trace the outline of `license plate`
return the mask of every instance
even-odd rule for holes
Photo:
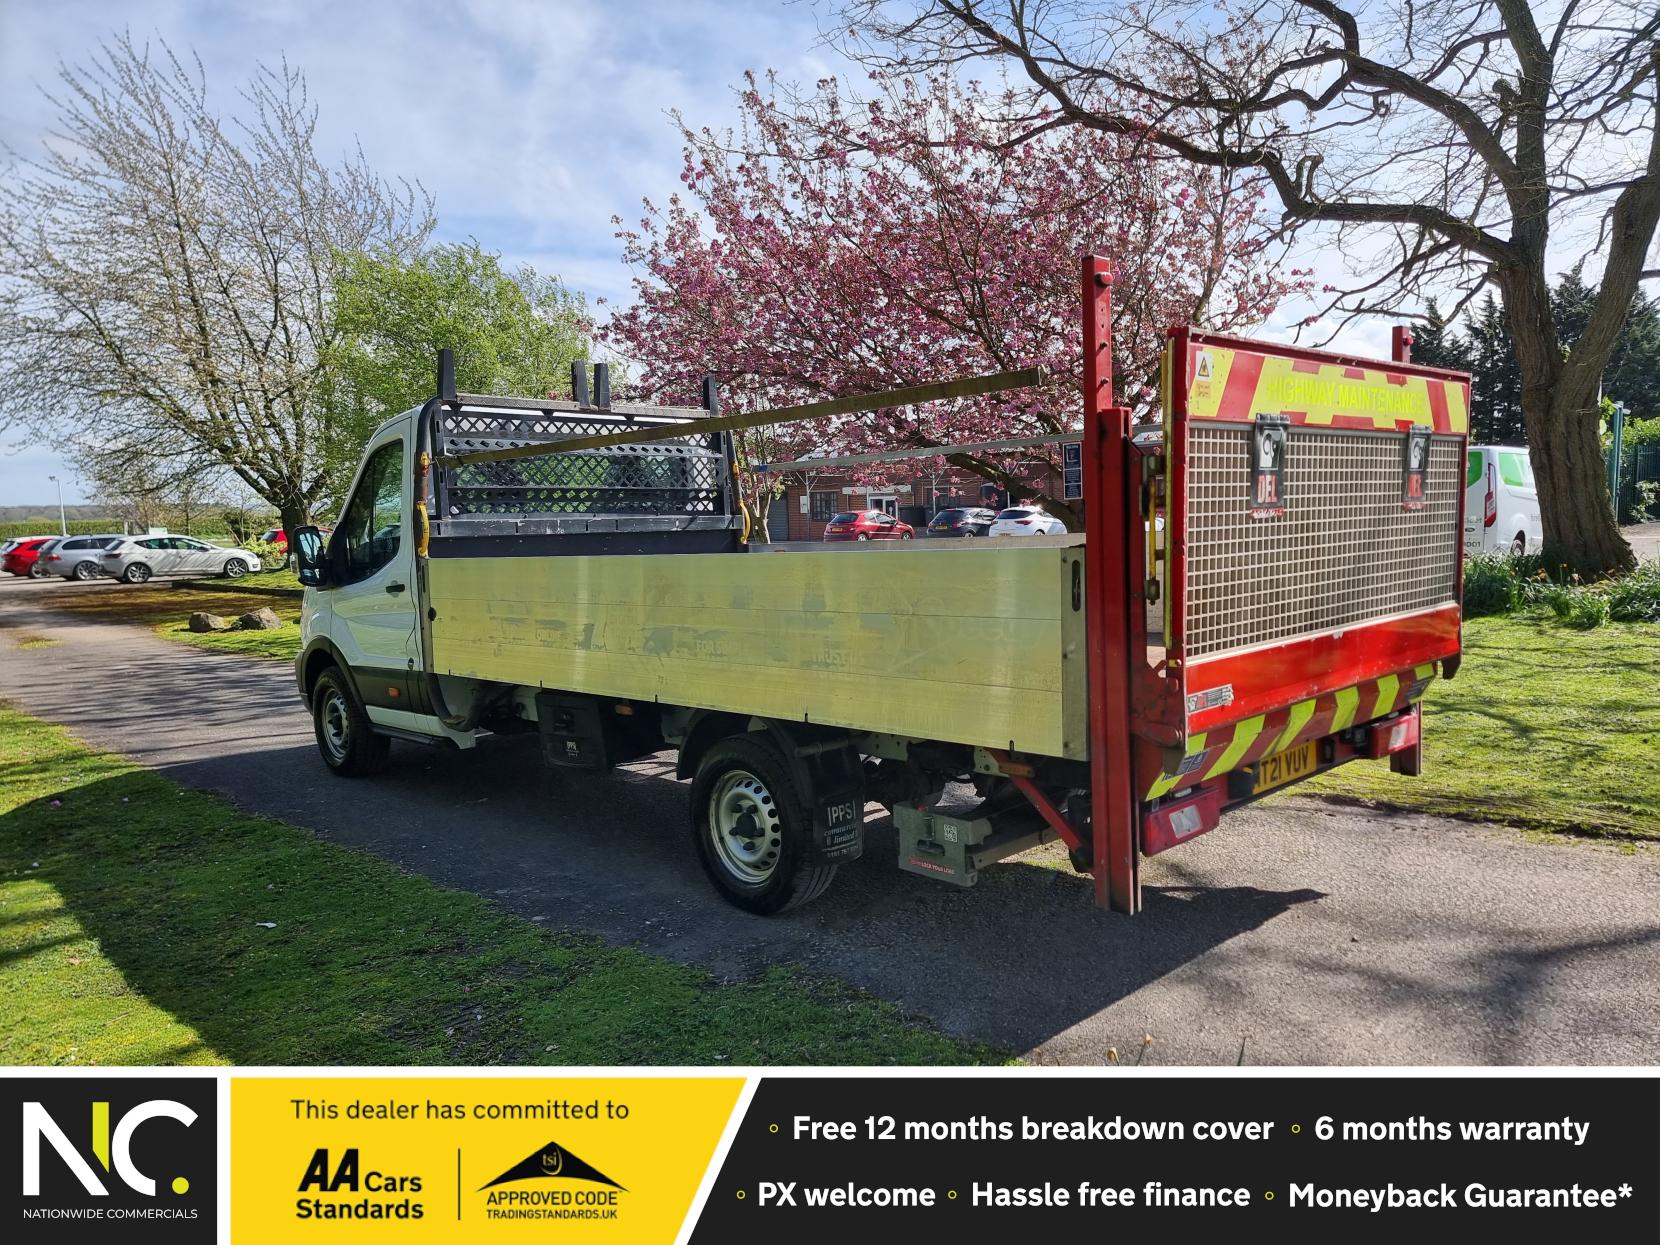
[[[1317,741],[1310,741],[1285,751],[1265,758],[1258,763],[1253,789],[1253,794],[1259,794],[1308,776],[1317,768]]]

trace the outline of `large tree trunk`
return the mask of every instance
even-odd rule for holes
[[[1565,367],[1541,265],[1537,273],[1513,274],[1503,284],[1504,304],[1522,380],[1523,419],[1538,492],[1545,553],[1553,570],[1562,566],[1588,580],[1635,568],[1634,551],[1621,535],[1607,484],[1606,466],[1600,442],[1596,378],[1600,370]]]
[[[1546,555],[1554,565],[1560,564],[1588,579],[1630,571],[1636,566],[1633,550],[1620,533],[1608,488],[1606,465],[1600,441],[1595,389],[1576,393],[1579,387],[1560,382],[1549,388],[1537,388],[1524,376],[1523,413],[1538,492]]]
[[[293,532],[298,528],[306,525],[309,521],[306,507],[298,502],[279,505],[279,517],[291,554],[295,549]]]

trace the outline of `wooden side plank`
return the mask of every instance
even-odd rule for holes
[[[860,673],[881,677],[1060,692],[1060,622],[1043,619],[911,616],[887,613],[794,612],[775,609],[673,609],[633,604],[579,604],[451,599],[440,606],[444,634],[483,638],[504,657],[515,655],[522,661],[565,660],[572,654],[598,651],[673,662],[711,662],[813,671]]]
[[[1067,687],[1083,663],[1064,659],[1075,629],[1066,613],[1073,550],[1008,547],[917,556],[714,555],[435,559],[429,564],[435,668],[445,674],[709,708],[1052,755],[1078,755],[1076,691]]]
[[[697,608],[778,609],[800,612],[915,614],[937,617],[1060,618],[1061,595],[1049,589],[1059,575],[1063,549],[970,542],[975,548],[935,550],[920,542],[895,542],[883,547],[820,553],[768,553],[528,558],[434,558],[430,564],[435,589],[448,597],[500,602],[625,604],[681,609]]]

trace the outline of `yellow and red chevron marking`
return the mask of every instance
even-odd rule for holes
[[[1185,370],[1188,418],[1249,422],[1259,414],[1285,415],[1292,423],[1344,429],[1393,430],[1420,424],[1440,433],[1468,435],[1469,423],[1469,382],[1383,364],[1370,366],[1300,357],[1242,345],[1225,345],[1194,335]]]
[[[1436,672],[1435,663],[1427,663],[1240,721],[1190,736],[1175,774],[1167,767],[1150,785],[1143,798],[1151,800],[1183,786],[1231,772],[1268,756],[1394,712],[1419,697]]]

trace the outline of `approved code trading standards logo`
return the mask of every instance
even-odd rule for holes
[[[99,1240],[189,1242],[216,1238],[217,1086],[211,1078],[7,1078],[0,1087],[0,1205],[0,1235],[31,1242]]]
[[[478,1191],[486,1194],[486,1217],[493,1220],[528,1219],[572,1220],[617,1220],[620,1196],[627,1191],[621,1185],[557,1143],[551,1141],[487,1183]],[[535,1186],[509,1189],[496,1186],[535,1181]]]

